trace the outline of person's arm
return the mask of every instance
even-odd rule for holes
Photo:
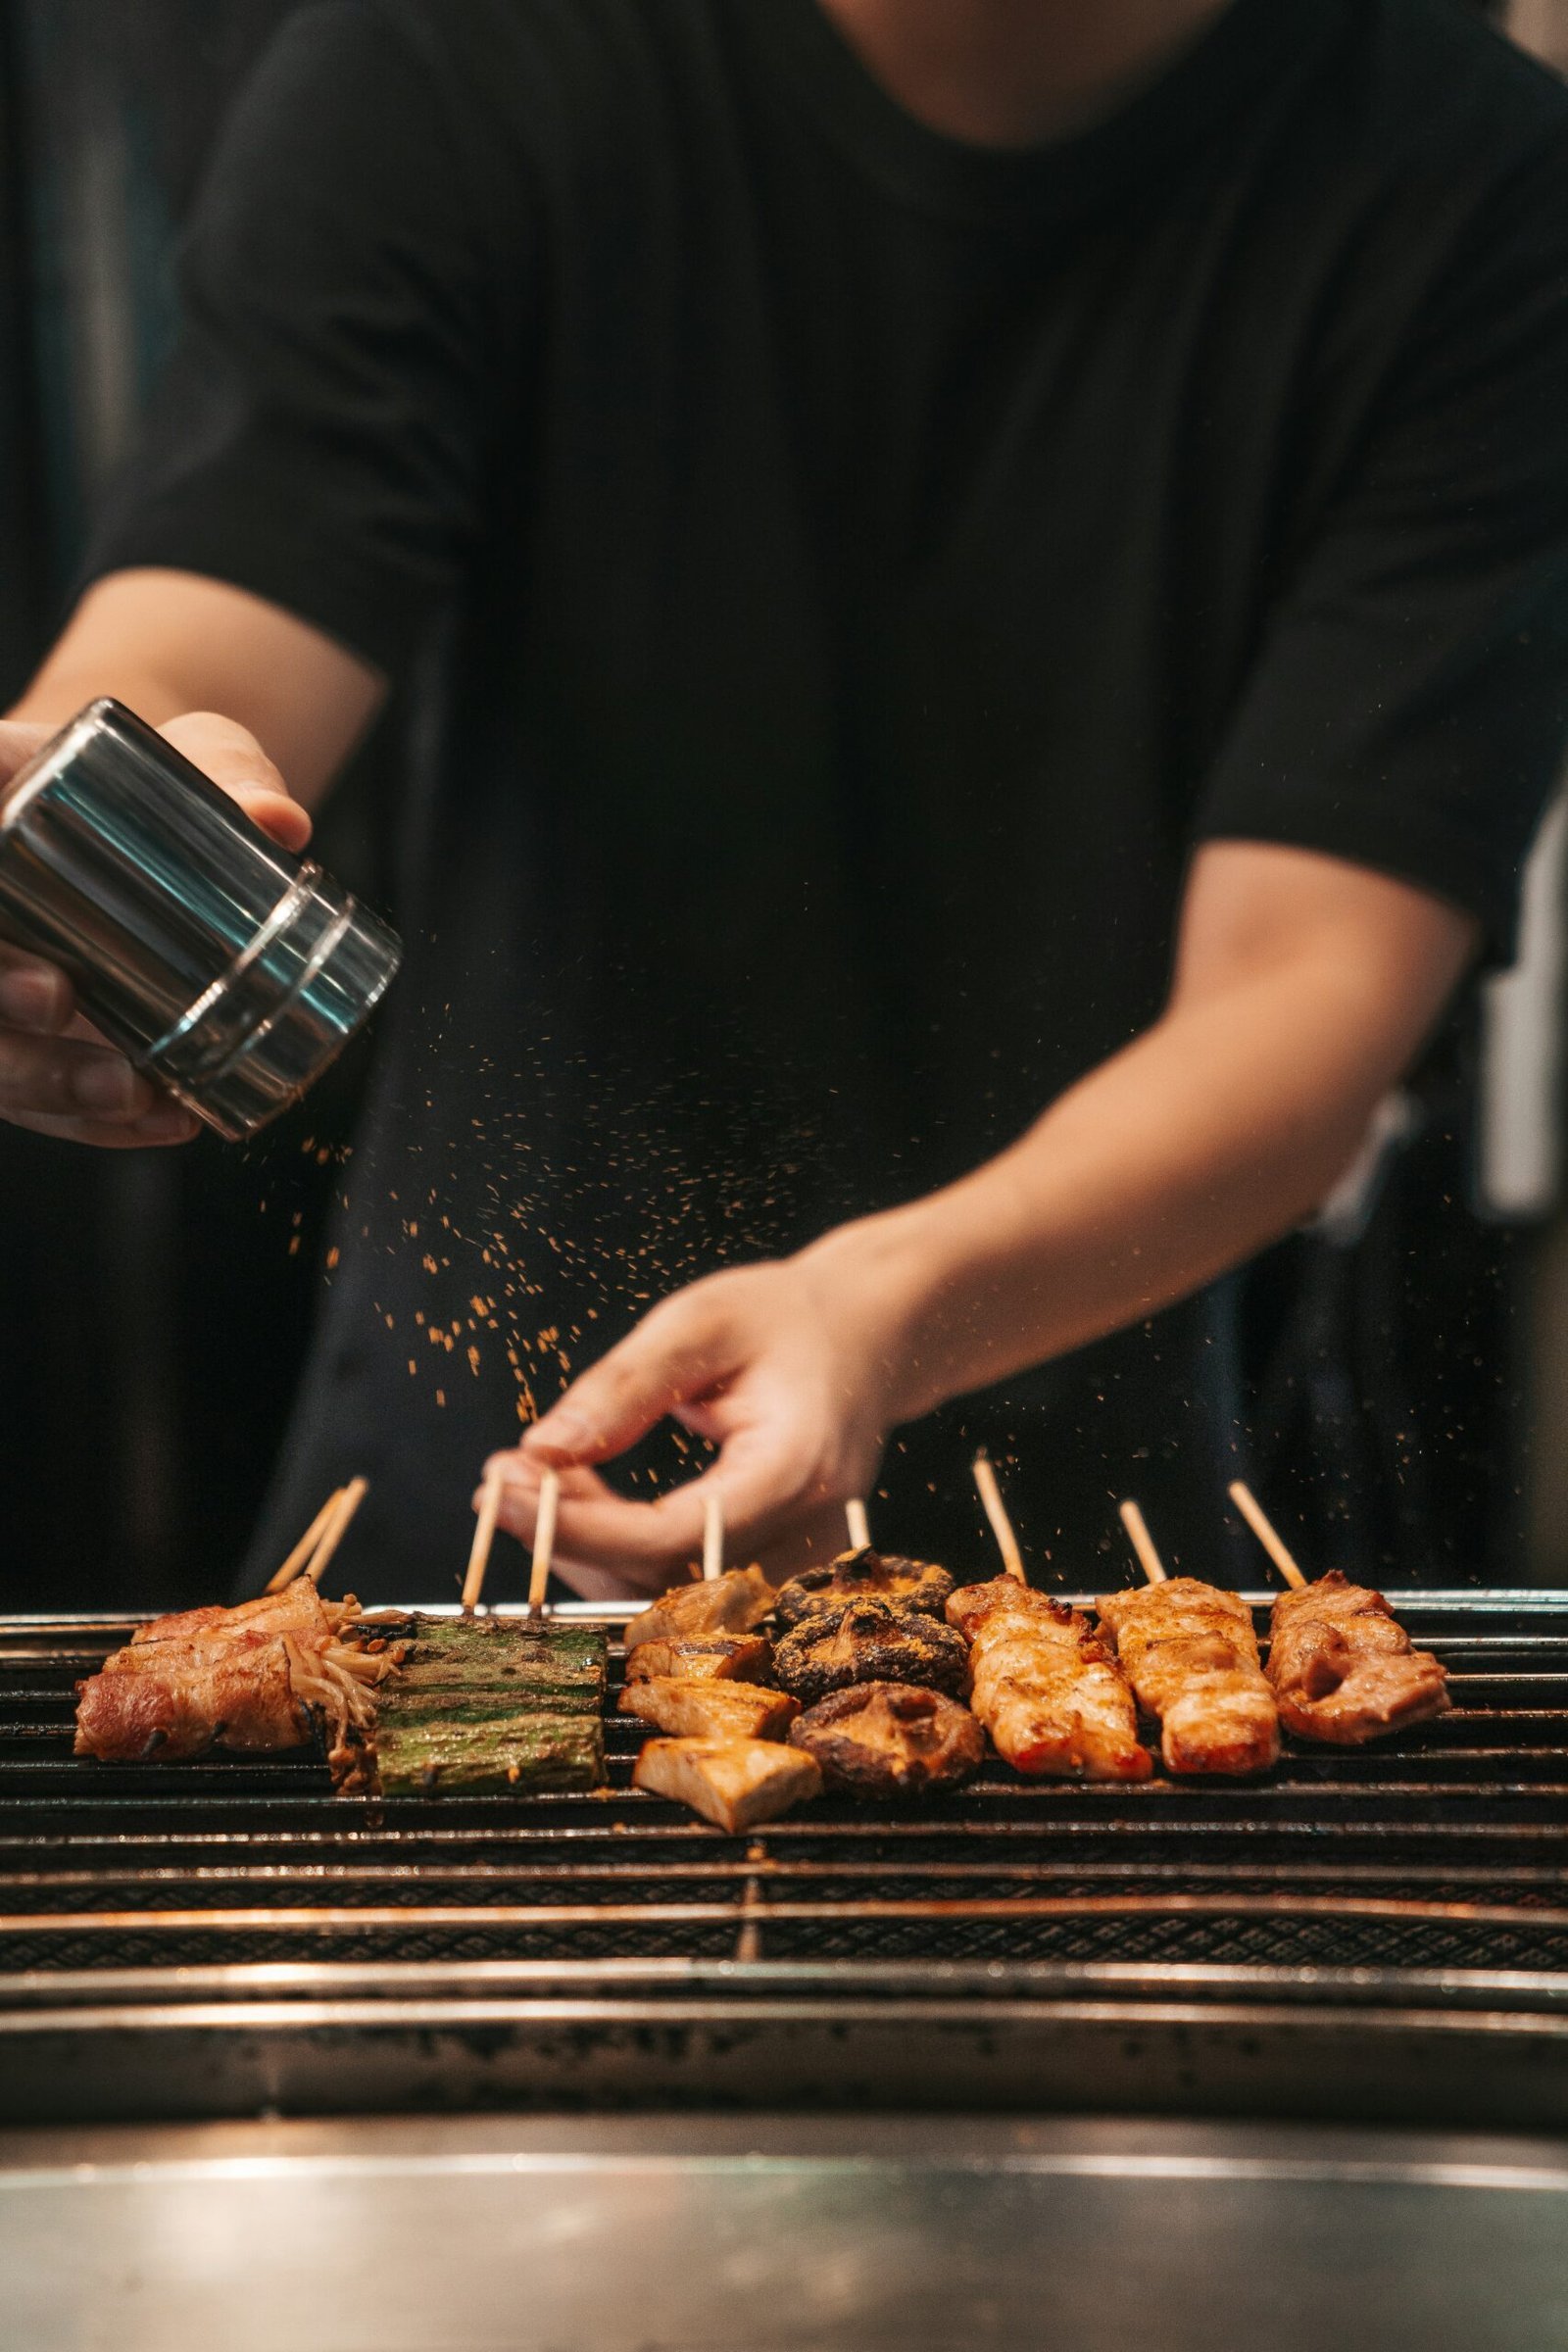
[[[949,1398],[1053,1357],[1157,1310],[1277,1239],[1318,1207],[1355,1153],[1377,1102],[1416,1054],[1478,945],[1476,922],[1424,891],[1332,858],[1276,846],[1220,840],[1199,851],[1187,890],[1170,1002],[1157,1023],[1066,1093],[1015,1146],[954,1186],[920,1201],[837,1229],[789,1260],[718,1273],[664,1301],[576,1384],[501,1464],[508,1478],[504,1523],[527,1537],[544,1465],[564,1471],[558,1543],[574,1581],[595,1592],[615,1580],[656,1587],[699,1548],[706,1493],[720,1491],[736,1555],[799,1561],[814,1544],[840,1547],[843,1500],[870,1487],[888,1431]],[[707,1475],[650,1504],[619,1499],[593,1472],[669,1412],[721,1447]]]
[[[219,581],[187,573],[144,570],[110,574],[90,590],[37,675],[0,727],[0,791],[52,733],[99,695],[112,694],[161,730],[283,847],[299,852],[311,836],[309,814],[378,705],[383,689],[377,672],[320,632],[279,608]],[[0,1117],[61,1139],[119,1149],[187,1141],[197,1130],[193,1117],[158,1093],[77,1014],[67,975],[35,955],[0,943]]]

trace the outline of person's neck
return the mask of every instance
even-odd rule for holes
[[[1085,127],[1163,70],[1232,0],[818,0],[818,4],[889,95],[930,128],[981,145],[1024,147]]]

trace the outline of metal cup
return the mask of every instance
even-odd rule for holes
[[[14,779],[0,812],[0,934],[66,968],[86,1013],[143,1073],[229,1141],[254,1133],[304,1093],[366,1020],[395,974],[401,956],[398,937],[316,865],[284,853],[255,826],[232,801],[156,732],[116,702],[104,698],[85,709]]]

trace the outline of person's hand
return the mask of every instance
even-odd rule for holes
[[[491,1458],[505,1481],[499,1522],[525,1542],[532,1541],[541,1472],[550,1465],[562,1474],[556,1565],[565,1580],[590,1598],[662,1590],[701,1552],[707,1497],[715,1492],[723,1500],[727,1557],[733,1564],[758,1560],[778,1579],[846,1548],[844,1502],[868,1492],[888,1430],[900,1415],[897,1377],[901,1349],[890,1297],[852,1227],[787,1261],[720,1272],[671,1297],[573,1385],[515,1449]],[[647,1503],[614,1494],[592,1466],[621,1453],[667,1414],[720,1449],[706,1474]]]
[[[63,970],[28,951],[0,942],[0,1117],[43,1135],[109,1148],[131,1148],[186,1142],[199,1131],[194,1116],[152,1085],[78,1013],[71,981]],[[298,853],[309,839],[312,823],[255,739],[241,725],[212,713],[195,712],[172,719],[160,732],[243,807],[249,816],[284,849]],[[56,730],[39,726],[0,723],[0,799],[6,786]]]

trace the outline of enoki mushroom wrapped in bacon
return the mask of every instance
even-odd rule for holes
[[[359,1616],[358,1602],[327,1603],[303,1580],[276,1595],[233,1609],[202,1609],[153,1622],[77,1688],[75,1752],[114,1762],[182,1761],[217,1746],[244,1752],[299,1747],[319,1729],[334,1751],[373,1722],[373,1688],[397,1663],[394,1650],[371,1654],[341,1638]]]

